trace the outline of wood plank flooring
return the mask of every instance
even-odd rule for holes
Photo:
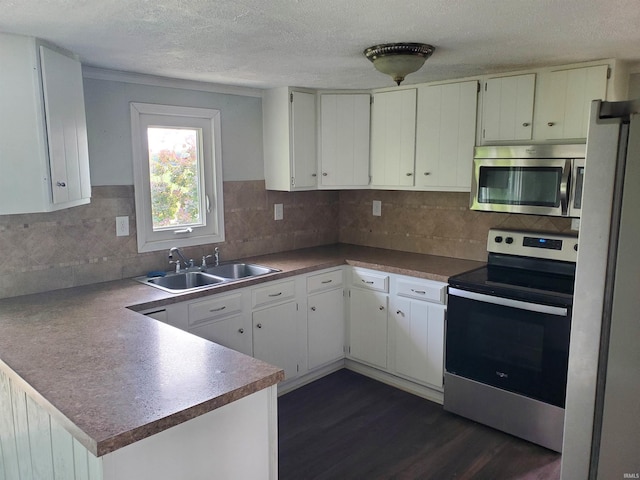
[[[560,455],[554,452],[444,411],[442,406],[344,369],[279,397],[279,480],[379,479],[466,480],[556,480],[560,478]]]

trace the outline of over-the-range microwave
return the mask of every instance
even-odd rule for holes
[[[495,146],[484,146],[475,148],[470,207],[473,210],[573,217],[580,218],[586,146],[582,144],[560,145]]]

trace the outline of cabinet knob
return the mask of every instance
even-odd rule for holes
[[[65,182],[61,182],[59,181],[55,184],[59,187],[66,187],[66,183]]]
[[[329,175],[325,172],[323,172],[322,175],[323,176],[325,177]]]
[[[313,306],[310,308],[312,311],[316,311],[316,308],[317,307]]]
[[[317,175],[318,174],[314,173],[310,176],[315,177],[317,177]]]
[[[524,127],[526,127],[530,126],[530,123],[529,122],[525,122],[521,125]]]
[[[398,315],[402,315],[404,318],[404,314],[401,310],[397,310],[396,313]]]
[[[239,330],[238,328],[238,332],[241,334],[245,333],[244,332],[244,328],[240,328]]]
[[[260,323],[259,323],[255,326],[260,329],[262,328],[262,324]]]
[[[411,176],[414,174],[410,172],[408,172],[407,174],[406,172],[406,176]]]
[[[381,305],[380,307],[379,305],[379,310],[382,310],[380,311],[384,310],[385,307]]]
[[[550,127],[554,126],[555,124],[555,122],[549,122],[546,124]]]
[[[431,172],[424,172],[424,175],[427,176],[431,175]]]

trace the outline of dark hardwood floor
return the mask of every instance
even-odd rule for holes
[[[444,411],[442,406],[344,369],[280,397],[279,402],[279,480],[377,479],[488,480],[558,480],[560,475],[560,455],[554,452]]]

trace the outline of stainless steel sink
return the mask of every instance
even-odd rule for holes
[[[172,293],[180,293],[189,290],[193,290],[218,284],[224,282],[225,279],[201,272],[193,272],[171,273],[165,276],[149,278],[143,277],[136,279],[139,281]]]
[[[146,277],[139,277],[134,280],[163,290],[172,293],[184,293],[189,291],[201,289],[213,286],[227,282],[249,278],[279,271],[279,270],[260,265],[243,263],[226,263],[219,265],[209,267],[200,271],[194,271],[175,273],[168,273],[163,276],[154,277],[150,278]]]
[[[279,270],[255,264],[239,263],[228,263],[209,267],[203,270],[203,272],[227,279],[232,280],[262,275],[279,271]]]

